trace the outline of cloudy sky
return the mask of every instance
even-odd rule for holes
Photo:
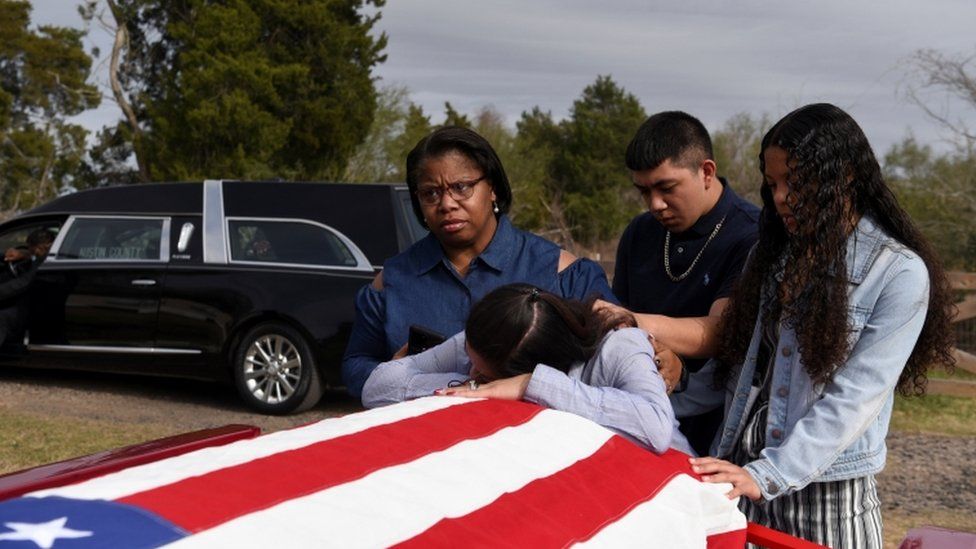
[[[918,139],[945,150],[945,133],[904,98],[904,85],[909,82],[904,61],[914,51],[925,47],[951,54],[976,53],[976,3],[971,0],[819,0],[808,2],[761,0],[718,1],[560,0],[387,0],[378,29],[388,34],[387,62],[376,69],[382,83],[407,86],[413,100],[439,120],[446,100],[462,112],[472,113],[489,104],[514,125],[522,111],[538,106],[560,118],[567,115],[572,103],[598,75],[611,75],[617,83],[638,97],[648,113],[681,108],[697,116],[713,131],[738,111],[778,117],[803,104],[828,100],[848,110],[861,123],[879,154],[912,131]],[[33,0],[35,22],[73,26],[82,25],[71,0]],[[103,107],[80,118],[84,124],[96,128],[118,117],[115,105],[108,100]],[[104,32],[94,28],[88,41],[108,52],[110,40]],[[954,114],[974,117],[959,106]]]

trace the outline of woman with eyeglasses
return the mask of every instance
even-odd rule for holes
[[[380,364],[365,383],[362,399],[369,408],[434,394],[524,400],[585,417],[618,433],[659,454],[671,447],[690,454],[693,450],[679,430],[663,379],[654,364],[655,354],[647,333],[637,327],[632,315],[608,309],[593,310],[594,297],[584,301],[565,299],[528,284],[508,284],[492,291],[472,307],[463,332],[427,351]]]
[[[575,257],[548,240],[514,228],[506,216],[513,198],[509,182],[498,156],[489,143],[475,131],[458,127],[443,127],[420,140],[407,157],[407,179],[414,213],[430,233],[405,251],[385,262],[383,271],[356,296],[356,317],[342,365],[343,379],[351,395],[359,397],[364,383],[377,364],[404,355],[410,326],[415,324],[448,336],[462,331],[471,305],[493,289],[511,282],[528,282],[561,296],[582,299],[593,294],[615,302],[602,268],[592,261]]]

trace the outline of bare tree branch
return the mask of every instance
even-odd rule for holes
[[[121,52],[129,46],[129,37],[123,16],[114,0],[106,0],[110,10],[115,20],[115,35],[111,55],[109,70],[110,85],[117,104],[123,112],[133,135],[133,148],[140,176],[143,181],[151,181],[148,167],[141,153],[142,132],[136,115],[131,105],[125,97],[119,78],[119,68]]]
[[[952,99],[961,101],[976,111],[976,75],[972,67],[976,55],[965,55],[949,56],[934,50],[919,50],[909,58],[910,73],[915,82],[907,86],[907,97],[917,105],[932,119],[963,140],[966,150],[972,152],[976,146],[976,133],[971,130],[964,117],[950,115]],[[942,95],[941,106],[934,106],[930,95],[932,91]]]
[[[573,253],[578,253],[580,248],[573,238],[572,233],[573,228],[567,221],[562,206],[562,200],[561,193],[556,192],[548,200],[540,197],[540,201],[545,210],[549,211],[552,228],[545,231],[545,234],[552,235],[550,239],[554,241],[562,247]]]

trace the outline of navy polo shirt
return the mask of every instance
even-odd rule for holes
[[[672,281],[665,272],[664,261],[666,229],[648,212],[633,219],[619,241],[613,283],[613,292],[625,307],[637,313],[660,314],[677,317],[697,317],[707,315],[714,300],[729,296],[751,248],[758,239],[758,221],[760,209],[736,194],[725,180],[721,179],[723,191],[715,206],[686,231],[671,234],[669,257],[671,274],[679,276],[689,269],[698,254],[703,253],[687,277],[678,282]],[[715,227],[724,218],[723,226],[712,241],[702,250]]]

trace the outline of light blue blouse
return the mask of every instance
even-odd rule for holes
[[[590,361],[573,365],[567,373],[539,363],[533,371],[524,399],[540,405],[582,416],[616,432],[660,454],[671,447],[693,456],[690,446],[680,431],[662,379],[653,362],[654,351],[645,332],[636,328],[625,328],[607,333]],[[379,364],[365,383],[362,396],[365,407],[376,407],[432,394],[436,390],[467,379],[471,364],[465,349],[465,337],[463,331],[443,343],[422,353]]]

